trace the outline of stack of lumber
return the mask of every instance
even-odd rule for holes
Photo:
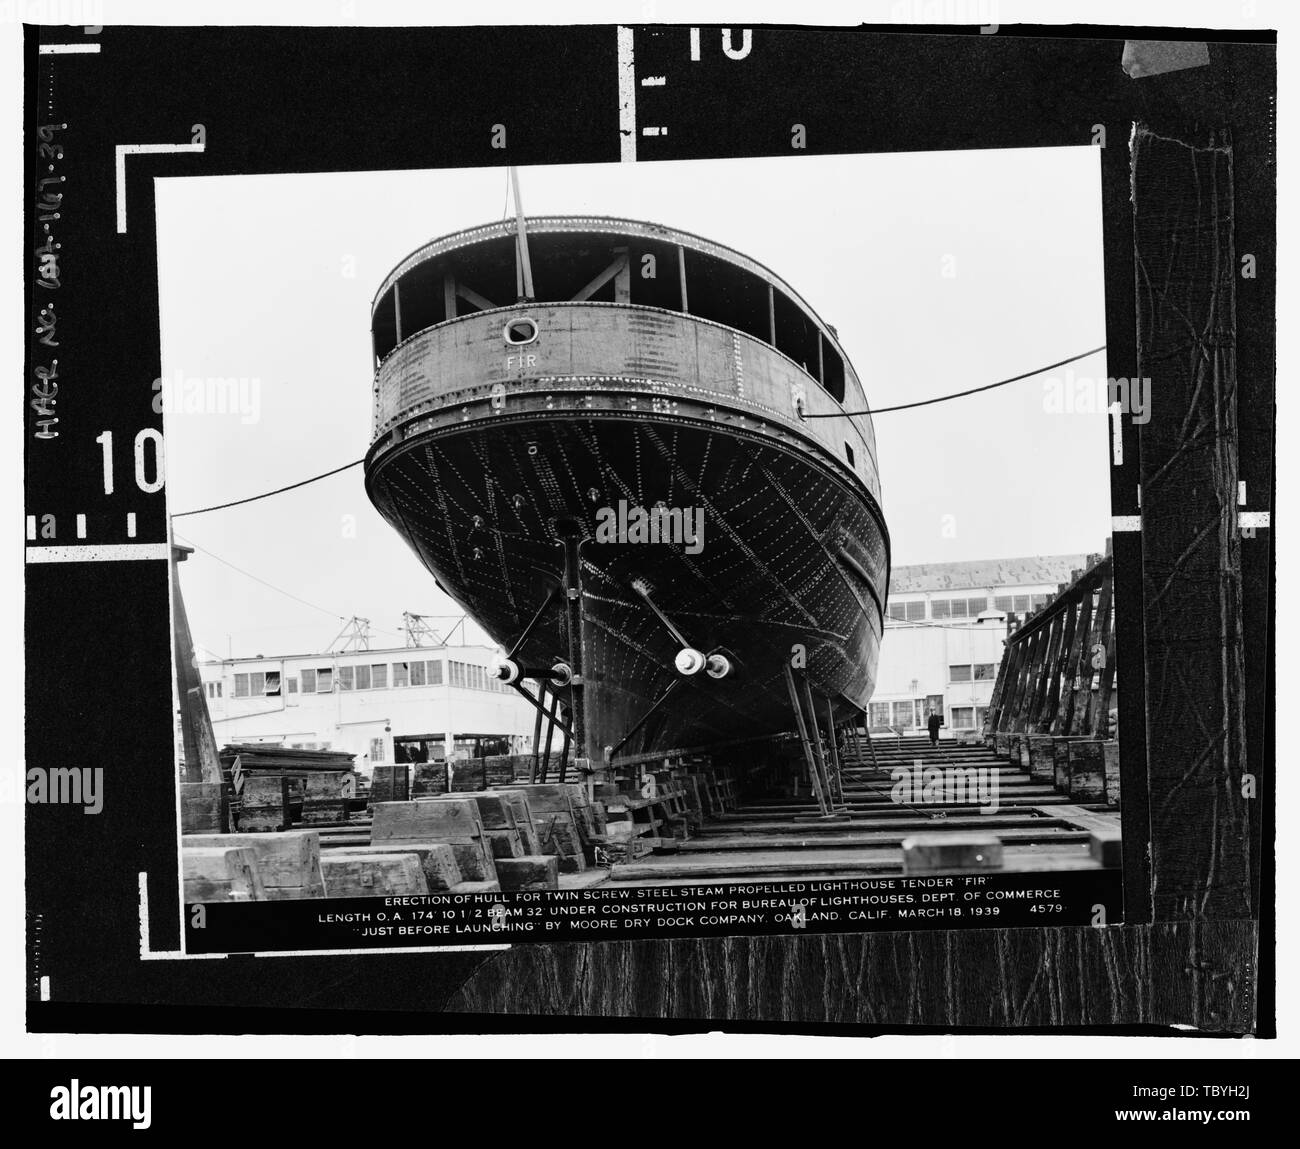
[[[276,744],[233,744],[222,747],[220,758],[235,800],[234,809],[237,828],[242,832],[279,831],[297,823],[311,824],[347,821],[350,799],[355,793],[354,755],[341,752],[290,749]]]

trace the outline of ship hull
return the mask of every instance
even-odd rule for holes
[[[821,721],[843,721],[864,710],[873,690],[888,575],[888,542],[879,508],[863,486],[804,446],[753,427],[652,413],[530,412],[435,427],[373,448],[366,465],[369,496],[447,592],[509,651],[564,577],[564,551],[556,530],[573,529],[580,539],[581,744],[574,752],[594,759],[693,747],[791,730],[794,724],[784,668],[805,665]],[[570,660],[565,598],[556,594],[515,656],[527,668]],[[677,632],[701,652],[724,651],[735,669],[725,678],[680,674],[673,663],[682,644],[634,586],[639,584]],[[659,505],[701,525],[699,537],[641,541],[634,524]],[[653,706],[676,681],[670,705]]]

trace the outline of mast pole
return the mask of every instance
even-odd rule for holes
[[[517,169],[511,165],[509,171],[516,209],[517,229],[517,257],[522,270],[524,298],[530,300],[534,299],[533,283],[524,214],[520,197]]]

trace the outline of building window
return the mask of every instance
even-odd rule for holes
[[[885,728],[890,725],[891,709],[889,702],[871,702],[870,707],[870,727],[875,728]]]
[[[449,684],[453,687],[464,687],[464,664],[453,660],[448,662]]]
[[[949,665],[949,682],[968,682],[972,680],[972,667],[968,664],[963,665]]]
[[[366,690],[371,689],[372,683],[370,666],[366,665],[355,666],[356,686],[357,690]]]
[[[906,603],[906,621],[913,621],[924,620],[926,617],[926,603],[923,601],[910,602]]]
[[[384,689],[388,687],[387,676],[387,664],[375,664],[370,667],[372,686],[375,689]]]
[[[441,685],[443,681],[443,668],[441,660],[431,660],[427,663],[428,675],[428,683],[431,685]]]
[[[289,694],[294,694],[298,693],[299,687],[298,679],[293,677],[286,678],[287,692]]]
[[[350,666],[340,666],[338,669],[338,685],[340,691],[352,691],[356,685],[354,673],[354,668]]]
[[[891,602],[888,605],[887,611],[889,618],[900,621],[905,621],[905,608],[903,603]]]
[[[426,684],[426,679],[425,670],[426,664],[423,662],[411,662],[409,665],[411,686],[422,686]]]
[[[392,684],[394,688],[409,686],[410,679],[408,664],[404,662],[401,662],[392,664]]]
[[[317,693],[333,693],[333,672],[332,668],[318,668],[316,673],[317,681]]]
[[[281,677],[280,672],[267,672],[265,676],[265,685],[264,692],[267,696],[278,697],[281,695]]]
[[[931,609],[931,617],[934,619],[945,619],[951,617],[950,610],[951,604],[949,600],[932,600],[930,605]]]
[[[997,663],[990,664],[974,664],[974,680],[979,681],[990,681],[996,679],[997,667]]]
[[[314,669],[309,669],[303,668],[300,673],[302,687],[303,693],[315,693],[317,689],[316,672]]]
[[[981,597],[969,599],[967,603],[969,617],[975,617],[987,610],[989,601],[987,596],[981,596]]]
[[[906,700],[893,702],[892,726],[902,729],[910,728],[915,725],[916,707],[916,700]]]
[[[999,596],[994,599],[995,609],[1008,614],[1014,610],[1014,598],[1011,596]]]
[[[370,758],[372,763],[376,763],[385,761],[384,753],[385,745],[385,741],[382,737],[370,739]]]
[[[974,707],[953,707],[951,712],[952,716],[952,724],[955,729],[970,729],[974,727]]]
[[[244,698],[249,697],[249,675],[237,673],[234,676],[234,698]]]
[[[1017,595],[1014,599],[1014,609],[1016,613],[1026,613],[1030,608],[1031,598],[1027,595]]]
[[[264,672],[250,672],[249,677],[249,692],[251,696],[259,696],[265,694],[265,679],[266,677]]]
[[[1038,610],[1046,605],[1049,596],[1045,594],[1032,595],[1032,610]]]

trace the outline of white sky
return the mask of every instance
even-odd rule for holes
[[[1105,343],[1099,154],[1082,148],[522,168],[522,199],[529,214],[595,213],[649,219],[725,243],[772,267],[836,328],[873,405],[881,407],[974,387],[1032,369]],[[504,168],[430,171],[161,179],[157,183],[163,377],[258,379],[257,421],[234,414],[167,414],[168,507],[173,513],[258,494],[362,457],[368,445],[371,407],[369,301],[390,267],[431,237],[502,217],[507,183]],[[876,418],[883,500],[896,564],[1101,550],[1109,527],[1107,416],[1047,411],[1044,379],[1065,380],[1063,370],[982,395]],[[314,605],[303,605],[198,552],[181,570],[195,642],[214,656],[323,650],[351,614],[370,618],[375,645],[399,645],[400,612],[456,613],[399,537],[371,508],[358,469],[260,503],[177,520],[177,535]],[[1104,376],[1104,354],[1074,365],[1075,376]]]

